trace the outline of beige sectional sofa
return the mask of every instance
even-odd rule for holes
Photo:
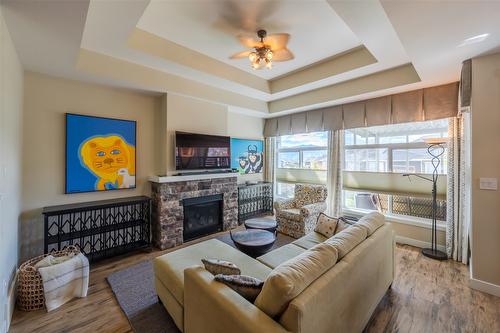
[[[256,332],[304,332],[308,333],[361,332],[366,325],[376,307],[392,283],[394,275],[394,236],[390,224],[386,223],[376,226],[364,223],[362,218],[359,225],[355,227],[364,231],[353,229],[346,233],[351,227],[328,239],[315,232],[310,233],[292,243],[279,248],[255,259],[216,239],[205,241],[158,257],[154,260],[155,286],[161,301],[171,315],[180,330],[187,333],[210,332]],[[284,311],[274,318],[222,283],[214,281],[213,276],[201,266],[201,258],[214,258],[234,262],[241,270],[241,274],[252,276],[265,281],[279,265],[287,261],[294,262],[317,244],[327,242],[335,246],[339,256],[338,261],[317,278],[293,299],[288,303]]]

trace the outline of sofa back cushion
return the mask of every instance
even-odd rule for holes
[[[338,255],[337,250],[332,244],[321,243],[276,267],[270,274],[265,282],[261,292],[255,301],[255,305],[271,317],[279,316],[287,307],[290,301],[296,297],[314,281],[329,269],[335,265]]]
[[[384,215],[378,212],[372,212],[368,214],[367,214],[360,218],[356,225],[360,226],[366,229],[367,231],[367,235],[370,236],[379,228],[384,225],[385,221],[385,219]]]
[[[342,258],[354,248],[363,241],[367,238],[367,232],[366,228],[356,224],[336,234],[332,237],[326,240],[324,243],[333,245],[337,249],[338,253],[338,257],[339,261]]]

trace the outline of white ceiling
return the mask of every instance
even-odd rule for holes
[[[270,103],[339,83],[410,63],[412,63],[422,81],[335,99],[328,102],[312,103],[308,108],[338,104],[422,87],[448,83],[459,79],[460,65],[463,60],[500,49],[500,2],[488,1],[443,2],[433,1],[375,1],[293,0],[286,1],[186,0],[153,0],[115,1],[81,0],[61,1],[57,0],[29,1],[3,0],[1,4],[6,22],[21,60],[26,69],[67,78],[164,93],[166,89],[146,87],[140,82],[129,81],[77,70],[76,66],[81,48],[156,70],[242,96]],[[273,94],[224,78],[131,48],[127,44],[127,39],[136,27],[147,31],[221,62],[266,79],[288,73],[361,44],[377,59],[376,63],[307,83],[291,89]],[[228,60],[228,55],[242,50],[235,37],[241,32],[252,31],[262,27],[272,32],[286,32],[291,34],[290,48],[296,55],[296,60],[276,64],[272,70],[252,71],[246,59]],[[238,105],[227,104],[233,109],[238,109]],[[283,113],[300,111],[292,108]]]
[[[431,2],[417,1],[389,1],[383,0],[382,5],[411,60],[423,81],[429,84],[438,84],[442,82],[457,80],[459,76],[461,64],[463,60],[480,55],[500,47],[500,1],[435,1]],[[485,39],[479,38],[478,42],[474,42],[474,37],[486,35]]]
[[[361,45],[357,37],[324,0],[304,1],[277,0],[269,1],[228,0],[176,1],[153,0],[147,7],[137,25],[139,28],[216,59],[266,79],[270,79],[311,64]],[[247,49],[240,45],[236,37],[241,34],[256,37],[256,31],[261,28],[267,30],[269,34],[276,33],[289,33],[291,37],[288,47],[296,55],[294,60],[283,62],[275,62],[272,70],[253,70],[249,65],[248,59],[229,59],[230,55]]]

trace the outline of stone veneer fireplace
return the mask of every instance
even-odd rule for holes
[[[152,185],[152,229],[153,245],[163,250],[180,245],[185,241],[184,236],[184,224],[185,220],[184,211],[186,204],[189,206],[193,203],[193,198],[200,198],[200,202],[207,203],[207,198],[214,198],[218,195],[222,195],[221,201],[222,211],[222,225],[219,227],[223,230],[228,230],[234,228],[238,225],[238,200],[237,177],[232,175],[222,176],[215,177],[206,179],[193,179],[197,176],[162,177],[155,179],[151,179]],[[205,227],[209,224],[213,224],[211,220],[205,220],[203,223]],[[203,225],[201,229],[216,232],[218,229],[203,228]],[[205,210],[208,212],[214,212],[213,208]]]

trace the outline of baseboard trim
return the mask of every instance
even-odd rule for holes
[[[401,236],[397,236],[395,237],[396,243],[403,244],[405,244],[421,248],[429,248],[431,247],[431,243],[406,237]],[[439,245],[438,243],[437,249],[441,251],[446,252],[445,246],[443,245]]]
[[[469,287],[495,296],[500,297],[500,286],[487,282],[481,280],[475,279],[471,277],[470,279],[469,277]]]
[[[6,311],[7,317],[7,333],[9,330],[12,319],[15,307],[15,304],[17,296],[17,284],[18,270],[16,270],[16,271],[8,289],[7,302],[7,307]]]

